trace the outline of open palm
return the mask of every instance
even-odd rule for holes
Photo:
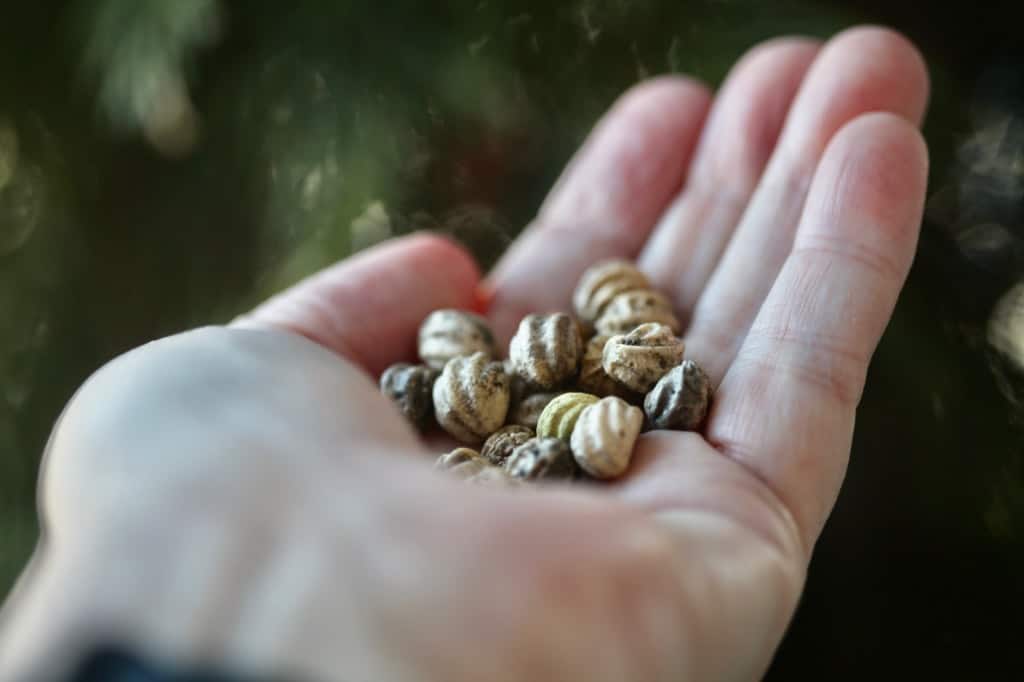
[[[93,377],[72,401],[53,434],[40,489],[47,536],[4,614],[0,666],[24,679],[48,676],[100,638],[115,639],[163,656],[327,680],[707,680],[756,678],[764,671],[796,606],[811,551],[841,484],[868,362],[889,317],[914,253],[926,181],[927,153],[916,127],[927,100],[927,74],[918,53],[903,38],[878,28],[847,30],[825,45],[788,38],[759,45],[738,63],[715,98],[693,80],[665,77],[636,86],[613,107],[567,169],[535,220],[481,287],[477,270],[464,252],[436,237],[415,236],[380,246],[315,276],[226,328],[202,329],[153,343],[118,359]],[[687,354],[707,369],[718,390],[703,434],[653,431],[641,437],[630,473],[617,483],[593,487],[499,490],[461,484],[429,472],[430,452],[377,391],[373,380],[387,365],[410,357],[419,321],[438,307],[472,307],[486,290],[492,323],[504,342],[527,312],[568,309],[572,285],[589,264],[612,256],[635,258],[686,321]]]

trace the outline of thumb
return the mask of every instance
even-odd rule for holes
[[[475,309],[480,272],[470,255],[458,245],[440,236],[422,233],[386,242],[311,276],[234,321],[233,326],[283,329],[300,334],[343,356],[376,375],[389,365],[414,356],[416,332],[423,319],[437,308]]]

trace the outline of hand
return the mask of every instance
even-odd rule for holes
[[[703,86],[686,78],[659,78],[631,89],[598,125],[530,226],[487,280],[493,322],[503,340],[528,310],[567,309],[572,285],[584,267],[603,257],[635,257],[688,321],[688,354],[707,368],[718,388],[705,433],[653,432],[641,437],[630,474],[608,486],[504,491],[468,485],[429,472],[431,454],[377,390],[373,378],[388,364],[411,356],[417,325],[435,307],[472,307],[479,275],[465,253],[437,237],[413,236],[374,248],[311,278],[228,328],[201,329],[152,343],[119,358],[92,377],[69,404],[52,434],[39,490],[45,538],[5,611],[0,667],[11,680],[53,679],[97,640],[122,642],[155,656],[328,680],[749,680],[763,673],[795,609],[812,549],[843,477],[866,366],[889,317],[914,253],[926,182],[926,150],[917,129],[928,95],[922,58],[904,39],[884,30],[864,28],[844,32],[823,47],[809,40],[776,40],[755,48],[737,64],[714,101]]]

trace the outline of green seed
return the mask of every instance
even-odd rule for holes
[[[536,432],[538,438],[553,437],[568,441],[578,418],[583,409],[597,402],[600,398],[590,394],[578,392],[568,392],[557,396],[545,407],[538,420]]]

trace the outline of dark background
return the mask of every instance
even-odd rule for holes
[[[903,31],[922,48],[931,69],[934,94],[925,130],[932,158],[928,211],[915,267],[872,367],[860,412],[848,480],[815,554],[805,598],[768,679],[1015,679],[1024,623],[1024,380],[1024,298],[1012,298],[1024,261],[1024,64],[1018,3],[812,2],[600,0],[501,2],[218,2],[214,0],[110,0],[7,2],[0,25],[0,596],[8,590],[36,540],[34,497],[37,462],[52,423],[76,387],[104,361],[144,341],[198,324],[226,321],[259,299],[328,263],[386,237],[425,227],[455,235],[488,267],[533,213],[561,167],[601,112],[631,83],[658,72],[689,72],[717,85],[733,61],[760,39],[791,32],[826,37],[856,22],[882,22]]]

